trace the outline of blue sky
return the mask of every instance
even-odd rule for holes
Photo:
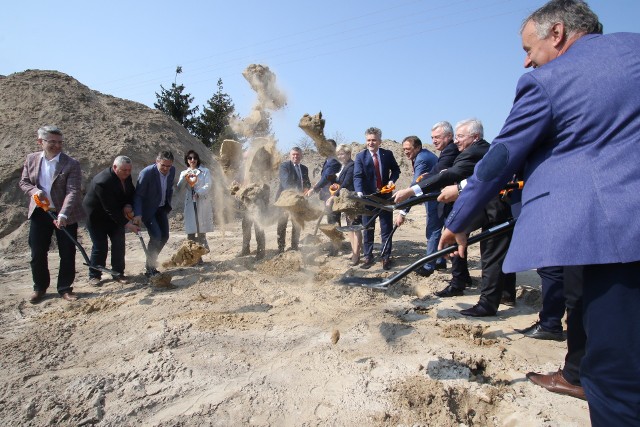
[[[161,84],[170,88],[178,64],[184,69],[178,79],[195,98],[195,105],[203,105],[216,90],[216,81],[222,77],[225,92],[233,98],[237,113],[245,117],[250,111],[256,96],[240,73],[252,62],[269,66],[288,98],[287,108],[273,114],[273,128],[281,150],[286,151],[305,135],[296,125],[303,114],[322,112],[326,121],[325,134],[330,138],[338,132],[345,142],[363,141],[363,131],[372,125],[382,129],[383,137],[399,141],[413,133],[430,143],[430,125],[440,120],[456,121],[477,116],[485,124],[485,137],[490,141],[497,135],[512,104],[517,78],[524,72],[519,30],[522,19],[545,2],[538,0],[379,0],[271,1],[120,1],[7,1],[0,16],[0,74],[5,75],[30,69],[45,69],[65,72],[96,91],[139,102],[152,107]],[[640,0],[592,0],[588,2],[604,24],[605,33],[623,31],[640,32]]]

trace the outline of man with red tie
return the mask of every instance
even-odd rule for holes
[[[370,194],[378,192],[384,185],[393,184],[399,177],[400,169],[391,151],[380,148],[381,142],[381,130],[375,127],[371,127],[365,131],[366,149],[355,156],[354,183],[355,191],[360,194]],[[375,228],[375,224],[368,229],[364,231],[363,247],[364,253],[364,262],[360,268],[368,269],[374,264],[373,247]],[[382,243],[388,240],[393,227],[393,216],[391,212],[384,211],[379,216]],[[385,248],[385,253],[381,253],[383,270],[390,270],[390,255],[393,243],[389,241]],[[364,225],[369,221],[369,216],[363,215],[362,220]]]

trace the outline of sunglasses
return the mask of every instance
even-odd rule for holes
[[[186,158],[189,160],[198,160],[198,158],[196,157],[190,156]]]

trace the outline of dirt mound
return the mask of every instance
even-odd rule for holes
[[[55,124],[63,130],[65,137],[64,151],[78,160],[82,166],[83,179],[82,186],[83,192],[88,182],[100,171],[111,165],[114,158],[119,155],[128,155],[133,163],[133,178],[135,183],[139,170],[154,162],[159,150],[171,150],[175,157],[174,165],[178,171],[185,169],[184,155],[190,148],[197,152],[205,165],[213,172],[213,182],[225,182],[221,169],[205,146],[183,127],[163,113],[132,101],[121,99],[92,90],[68,75],[55,71],[30,70],[0,78],[0,147],[3,151],[0,162],[0,238],[10,234],[26,220],[28,201],[18,186],[25,157],[30,152],[38,151],[36,129],[46,124]],[[174,193],[172,204],[175,214],[183,210],[182,196]],[[229,207],[218,204],[217,218],[229,211]],[[213,186],[216,192],[227,191],[221,186]]]

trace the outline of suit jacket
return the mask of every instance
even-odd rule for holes
[[[366,149],[356,155],[354,163],[354,187],[356,192],[361,192],[364,194],[372,194],[377,192],[374,165],[372,157],[369,151]],[[382,185],[386,185],[390,181],[396,182],[400,174],[400,169],[391,151],[379,147],[378,152],[382,171],[381,175],[382,181]]]
[[[56,167],[52,183],[51,192],[48,196],[59,214],[64,214],[67,218],[67,223],[71,224],[75,223],[84,218],[84,211],[82,207],[81,190],[81,183],[82,177],[81,168],[79,162],[64,153],[60,153],[59,161]],[[28,217],[30,218],[35,208],[37,207],[32,197],[36,193],[41,189],[38,185],[38,178],[40,170],[42,152],[36,152],[28,155],[25,161],[19,186],[30,198]]]
[[[155,163],[144,168],[139,174],[133,200],[133,207],[135,216],[142,216],[142,221],[149,221],[154,216],[158,209],[162,198],[162,193],[160,177],[160,173]],[[173,192],[173,183],[175,175],[175,167],[172,165],[167,176],[167,182],[165,198],[165,209],[168,213],[172,210],[171,203]]]
[[[279,172],[279,179],[280,183],[276,195],[276,201],[284,189],[293,189],[301,192],[312,187],[309,179],[307,166],[300,164],[300,168],[302,176],[302,186],[299,178],[292,161],[285,161],[280,165]]]
[[[327,200],[330,195],[328,188],[330,185],[336,182],[336,175],[340,170],[342,166],[340,162],[335,158],[327,158],[323,164],[321,173],[321,177],[319,181],[313,187],[314,191],[319,191],[319,198],[322,200]]]
[[[354,191],[354,160],[349,160],[344,166],[340,174],[336,179],[336,183],[339,184],[341,189],[343,188],[347,190]]]
[[[97,221],[112,222],[117,224],[123,226],[129,221],[123,213],[123,206],[133,203],[134,187],[131,176],[126,179],[124,183],[124,187],[111,166],[96,175],[92,180],[83,201],[83,206],[85,211],[92,221]]]
[[[455,160],[460,153],[456,145],[451,141],[440,153],[438,158],[438,162],[434,166],[431,171],[432,175],[438,173],[452,166]]]
[[[633,262],[639,260],[640,222],[640,169],[638,165],[638,145],[640,134],[640,34],[616,33],[604,35],[587,35],[580,38],[561,56],[521,77],[517,85],[515,102],[503,128],[458,199],[446,224],[454,232],[463,229],[469,218],[517,172],[524,170],[525,185],[522,194],[522,207],[503,269],[510,272],[557,265],[578,265]]]
[[[468,147],[455,158],[452,166],[435,175],[431,175],[419,182],[418,184],[424,193],[438,191],[448,185],[458,183],[472,175],[475,166],[489,150],[490,145],[486,140],[480,139]],[[496,191],[495,196],[498,192]]]
[[[416,179],[423,174],[430,173],[437,163],[438,162],[438,158],[435,154],[430,151],[426,149],[422,149],[415,158],[413,162],[413,175],[412,184],[415,183]]]

